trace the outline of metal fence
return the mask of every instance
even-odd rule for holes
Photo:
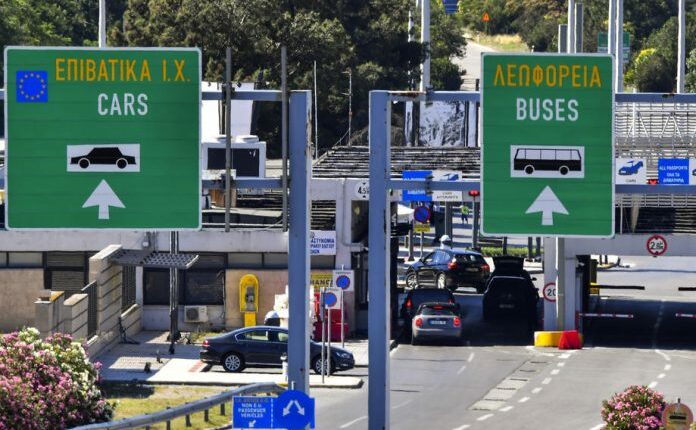
[[[136,303],[136,266],[123,266],[122,271],[122,311],[126,310]]]
[[[286,389],[273,383],[259,383],[241,387],[203,399],[154,413],[119,420],[111,422],[86,425],[72,428],[75,430],[113,430],[142,428],[149,429],[151,425],[159,423],[166,422],[166,429],[171,428],[171,421],[177,418],[185,417],[187,426],[190,427],[190,416],[195,413],[203,412],[205,421],[208,421],[209,410],[219,405],[221,415],[226,415],[225,410],[226,404],[232,402],[234,397],[239,396],[250,396],[264,394],[280,394]]]
[[[97,286],[96,282],[92,282],[81,290],[82,293],[87,294],[88,298],[88,333],[87,337],[88,339],[95,335],[97,330],[97,316],[98,311],[97,306]]]

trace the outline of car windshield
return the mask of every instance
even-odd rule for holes
[[[445,290],[437,289],[417,289],[412,291],[411,299],[415,307],[423,303],[428,302],[439,302],[448,303],[451,297],[450,296],[449,291]]]
[[[483,257],[479,255],[475,254],[457,254],[455,257],[458,262],[467,263],[478,263],[482,264],[486,262],[485,261]]]

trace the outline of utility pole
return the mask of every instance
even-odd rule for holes
[[[575,0],[568,0],[568,19],[567,42],[567,48],[566,52],[570,54],[575,53]]]
[[[610,55],[615,55],[616,33],[616,0],[609,0],[609,12],[608,21],[607,44],[607,53]]]
[[[678,13],[678,19],[679,23],[678,30],[678,50],[677,85],[677,93],[683,93],[685,90],[685,63],[686,59],[685,32],[685,0],[679,0],[678,4],[679,8]]]
[[[106,0],[99,0],[99,34],[98,47],[102,48],[106,47]]]
[[[318,154],[319,150],[318,143],[318,115],[317,92],[317,68],[316,61],[314,61],[314,119],[315,131],[314,135],[315,139],[315,159],[318,159]]]
[[[422,75],[420,85],[420,91],[425,92],[430,86],[430,0],[420,0],[422,8],[421,13],[421,42],[427,49],[425,57],[422,64]]]
[[[616,39],[615,52],[615,65],[616,69],[615,74],[616,80],[615,91],[616,93],[623,92],[623,10],[624,0],[616,0],[617,4],[616,17],[616,28],[615,35]]]
[[[348,119],[348,145],[351,146],[352,123],[352,69],[350,69],[346,72],[349,77],[349,89],[348,94],[349,98]]]
[[[224,88],[225,88],[225,198],[224,196],[225,210],[224,220],[225,226],[225,232],[230,232],[231,190],[231,171],[232,163],[231,140],[231,93],[232,89],[231,74],[231,63],[232,51],[231,47],[227,47],[226,52],[226,68]]]

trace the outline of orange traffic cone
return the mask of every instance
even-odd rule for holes
[[[579,334],[577,330],[568,330],[562,332],[559,342],[559,349],[563,350],[576,349],[582,349],[582,342]]]

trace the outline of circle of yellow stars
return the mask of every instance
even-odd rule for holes
[[[19,84],[20,94],[27,100],[35,100],[41,98],[45,94],[46,88],[46,82],[43,77],[39,75],[32,72],[23,74],[25,75],[20,79]],[[24,81],[31,78],[35,78],[38,79],[41,85],[41,89],[37,95],[28,95],[24,90]]]

